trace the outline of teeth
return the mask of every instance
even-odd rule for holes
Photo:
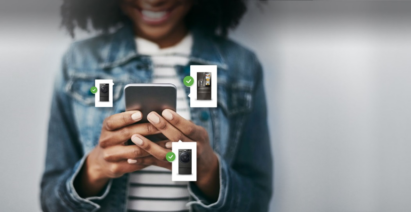
[[[147,17],[147,18],[155,20],[159,20],[164,17],[167,13],[166,11],[161,11],[153,12],[155,11],[142,10],[141,12],[143,16]]]

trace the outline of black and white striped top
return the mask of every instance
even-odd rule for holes
[[[169,212],[182,211],[189,211],[189,207],[185,206],[189,202],[188,182],[175,182],[171,181],[171,171],[167,169],[155,166],[151,166],[136,172],[130,174],[128,190],[128,201],[127,205],[128,211],[165,211]],[[151,55],[154,66],[153,75],[153,83],[173,83],[177,88],[177,107],[176,112],[188,120],[190,120],[190,112],[185,90],[176,71],[172,66],[179,65],[187,65],[192,45],[192,37],[189,33],[185,38],[176,45],[172,47],[161,49],[154,43],[141,38],[136,39],[137,50],[140,54]]]

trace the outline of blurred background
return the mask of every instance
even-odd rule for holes
[[[231,34],[232,38],[254,50],[264,65],[266,93],[269,107],[269,116],[275,171],[274,196],[271,203],[271,211],[282,212],[411,212],[411,13],[411,1],[360,1],[326,0],[322,1],[268,1],[263,5],[251,0],[249,10],[238,29]],[[43,0],[0,1],[0,133],[1,137],[0,160],[0,211],[40,211],[39,196],[39,183],[44,164],[46,134],[53,80],[55,73],[59,68],[61,57],[72,40],[60,26],[59,7],[61,1]],[[82,33],[75,39],[80,39],[90,35]]]

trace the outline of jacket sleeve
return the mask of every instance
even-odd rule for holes
[[[48,131],[45,167],[41,182],[41,206],[43,211],[93,211],[101,207],[94,201],[103,199],[107,194],[111,184],[110,182],[101,196],[97,197],[81,198],[74,189],[73,183],[76,176],[80,170],[86,157],[83,152],[73,114],[71,98],[64,89],[66,84],[67,77],[65,75],[67,60],[67,53],[63,60],[62,71],[58,73],[58,77],[55,83],[51,107]]]
[[[219,155],[220,181],[220,190],[217,202],[209,202],[194,183],[190,183],[189,190],[196,201],[190,203],[196,211],[251,211],[255,212],[262,211],[268,211],[268,208],[272,193],[272,159],[269,134],[267,123],[267,112],[261,65],[256,58],[256,79],[253,91],[253,97],[252,110],[249,114],[248,112],[238,145],[236,155],[232,164],[229,164]]]

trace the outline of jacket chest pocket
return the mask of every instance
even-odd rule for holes
[[[73,74],[68,79],[65,88],[66,91],[72,98],[73,113],[75,118],[76,124],[78,128],[79,136],[83,146],[84,152],[90,151],[98,142],[101,130],[102,124],[105,118],[115,113],[117,108],[123,105],[121,102],[122,91],[124,86],[127,82],[119,80],[115,78],[102,75],[91,75]],[[95,79],[113,79],[113,108],[101,108],[95,107],[95,95],[90,90],[91,87],[95,86]]]
[[[244,113],[250,112],[252,108],[252,99],[253,101],[252,92],[252,85],[244,85],[240,86],[234,83],[235,84],[224,84],[218,85],[218,105],[223,111],[225,115],[229,118]]]
[[[91,87],[95,86],[95,79],[103,79],[105,78],[97,77],[96,78],[92,77],[83,78],[77,77],[71,77],[68,81],[65,88],[67,93],[75,100],[82,104],[90,106],[94,105],[95,101],[95,96],[90,90]],[[124,87],[125,83],[117,80],[113,80],[114,85],[113,86],[113,102],[117,101],[120,97],[122,92],[122,88]]]

